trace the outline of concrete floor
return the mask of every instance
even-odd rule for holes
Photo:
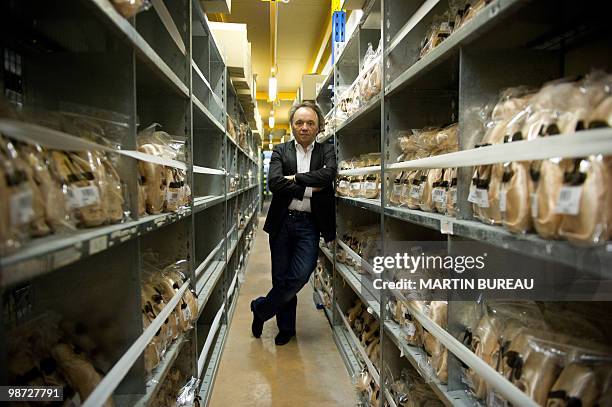
[[[331,329],[322,311],[316,309],[312,300],[312,288],[308,283],[298,295],[297,336],[288,345],[278,347],[273,343],[277,330],[275,319],[266,322],[261,339],[254,338],[251,333],[252,314],[248,305],[252,299],[267,292],[271,286],[270,259],[268,236],[262,229],[265,217],[261,217],[253,249],[247,266],[246,279],[241,288],[236,309],[214,386],[210,405],[214,407],[249,406],[295,407],[310,406],[324,407],[341,406],[352,406],[356,404],[355,393],[349,376],[333,339]]]

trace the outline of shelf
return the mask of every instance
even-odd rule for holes
[[[205,167],[194,165],[193,165],[192,169],[194,174],[216,175],[221,175],[226,176],[227,174],[226,170]]]
[[[193,209],[194,213],[197,213],[201,211],[216,205],[225,201],[225,197],[222,195],[212,195],[210,196],[206,196],[194,198]]]
[[[334,340],[340,352],[340,354],[346,366],[349,373],[349,376],[353,377],[360,372],[362,368],[355,355],[348,340],[347,335],[344,328],[340,326],[332,326]]]
[[[225,129],[222,123],[220,123],[196,96],[192,94],[193,105],[198,109],[194,109],[194,128],[206,128],[205,124],[211,124],[221,132],[225,132]]]
[[[341,240],[337,238],[337,242],[340,247],[346,251],[348,255],[352,257],[356,262],[357,263],[361,264],[366,271],[371,275],[374,274],[372,266],[360,256],[355,252],[345,243]]]
[[[385,331],[403,355],[431,388],[445,406],[452,407],[471,407],[479,405],[477,400],[469,396],[465,390],[448,391],[447,385],[441,383],[433,371],[426,368],[428,366],[427,355],[425,351],[415,346],[412,346],[407,343],[402,335],[403,331],[401,327],[393,321],[386,321],[384,325]]]
[[[460,220],[445,215],[395,207],[388,207],[383,211],[386,215],[448,234],[455,235],[481,241],[487,244],[520,254],[588,271],[596,276],[610,278],[612,273],[606,265],[612,264],[612,247],[608,245],[592,247],[582,247],[574,246],[565,241],[543,239],[535,234],[514,234],[499,226],[487,225],[477,221],[469,220]]]
[[[254,185],[249,186],[233,192],[227,194],[227,200],[231,199],[253,188],[257,186],[258,186],[258,184],[254,184]]]
[[[395,48],[414,28],[441,0],[426,0],[419,8],[409,19],[389,42],[386,48],[385,53],[387,55],[392,52]]]
[[[180,212],[150,215],[138,220],[90,229],[80,229],[73,233],[64,235],[58,234],[32,240],[16,253],[2,258],[0,262],[0,286],[5,288],[37,277],[118,245],[126,241],[156,230],[190,216],[191,210],[186,208]]]
[[[209,358],[209,363],[203,377],[199,378],[202,382],[199,394],[202,401],[202,405],[207,406],[212,395],[212,389],[216,376],[227,337],[228,331],[228,325],[221,325],[217,334],[217,338],[215,345]]]
[[[207,88],[210,93],[210,94],[219,108],[223,109],[224,105],[222,100],[213,90],[208,80],[204,75],[199,67],[193,59],[191,61],[191,65],[192,69],[196,72],[197,76],[200,78]]]
[[[366,306],[372,310],[376,318],[380,319],[380,302],[374,294],[374,291],[371,282],[365,277],[358,277],[356,273],[351,268],[344,264],[340,263],[336,263],[336,269],[354,292],[358,295],[361,300]]]
[[[87,0],[96,9],[107,24],[111,28],[133,47],[139,60],[152,69],[165,83],[171,87],[174,92],[183,97],[188,98],[190,93],[188,88],[137,31],[130,23],[127,19],[123,18],[114,8],[110,2],[106,0]]]
[[[132,344],[108,372],[87,398],[82,405],[84,407],[96,407],[104,404],[109,397],[111,397],[117,387],[132,368],[161,327],[170,315],[176,308],[183,296],[185,292],[189,287],[190,282],[188,279],[180,288],[162,310],[144,331]],[[171,363],[166,367],[162,367],[161,371],[165,374],[164,370],[170,367]]]
[[[582,131],[560,137],[542,137],[532,140],[526,140],[486,146],[414,160],[395,163],[386,165],[385,172],[413,169],[446,168],[467,167],[499,163],[541,160],[558,157],[567,158],[575,158],[586,157],[593,154],[612,155],[612,129],[607,128]]]
[[[319,245],[320,249],[333,265],[334,262],[334,260],[333,253],[328,248],[321,244]]]
[[[477,374],[509,402],[515,405],[530,407],[536,407],[539,405],[503,376],[481,359],[463,344],[419,309],[411,302],[406,300],[403,294],[397,290],[390,290],[397,298],[405,301],[409,312],[422,326],[426,330],[433,336],[450,352]]]
[[[378,115],[378,120],[373,120],[380,122],[380,109],[381,95],[379,94],[370,99],[364,106],[362,106],[354,113],[342,123],[338,125],[335,131],[336,135],[341,132],[345,131],[350,128],[354,128],[355,125],[372,118],[372,117]]]
[[[164,158],[134,150],[127,150],[111,148],[105,145],[99,144],[77,136],[33,123],[10,119],[0,119],[0,132],[7,136],[28,144],[37,144],[48,149],[71,151],[100,151],[106,153],[118,154],[122,156],[148,162],[155,164],[177,168],[183,170],[187,170],[187,166],[184,162],[172,159]]]
[[[418,78],[424,75],[438,65],[448,60],[453,56],[458,54],[461,46],[483,35],[500,20],[506,17],[519,5],[526,2],[523,0],[506,0],[504,1],[495,1],[488,5],[463,26],[453,33],[439,45],[418,61],[409,67],[388,85],[385,88],[385,95],[391,95],[404,87],[409,85]]]
[[[334,71],[333,66],[332,69],[323,82],[322,86],[319,91],[315,98],[317,101],[322,98],[327,98],[331,99],[331,97],[333,90],[329,89],[329,85],[333,87]]]
[[[239,151],[251,161],[256,164],[258,164],[258,162],[252,157],[231,137],[230,137],[229,133],[225,133],[227,138],[238,150]]]
[[[133,404],[136,407],[143,407],[148,406],[155,402],[155,398],[163,384],[166,376],[177,358],[184,344],[190,340],[186,337],[192,334],[192,330],[180,335],[171,345],[166,351],[163,358],[160,363],[151,373],[151,375],[146,384],[146,393],[142,398]]]
[[[202,278],[206,281],[202,289],[198,294],[198,318],[200,317],[212,293],[212,291],[217,284],[220,278],[223,274],[223,270],[225,269],[226,263],[222,261],[212,261]]]
[[[380,199],[355,198],[349,197],[343,197],[337,196],[338,201],[349,205],[368,210],[376,212],[381,212],[381,203]]]
[[[314,286],[314,283],[311,279],[311,285],[313,292],[313,302],[315,306],[319,309],[318,306],[321,305],[325,315],[330,325],[333,325],[333,317],[331,312],[328,308],[324,306],[323,295],[323,293]]]
[[[344,324],[344,326],[348,334],[347,337],[359,354],[365,363],[367,368],[375,382],[380,387],[380,376],[378,371],[371,360],[368,358],[367,354],[360,341],[352,330],[348,321],[339,305],[340,304],[336,304],[337,310]]]

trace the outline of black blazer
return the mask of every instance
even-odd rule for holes
[[[334,146],[330,144],[321,144],[315,142],[311,157],[310,172],[297,174],[297,163],[295,141],[291,141],[280,144],[273,150],[269,167],[268,178],[269,190],[274,194],[263,229],[272,236],[277,233],[293,199],[302,200],[306,187],[318,187],[323,188],[318,192],[313,192],[311,199],[311,210],[314,220],[319,232],[327,242],[335,239],[334,181],[337,168]],[[283,177],[290,175],[295,175],[295,182],[289,181]]]

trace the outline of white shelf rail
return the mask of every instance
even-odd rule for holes
[[[460,342],[443,328],[433,321],[425,314],[409,301],[407,301],[401,291],[396,290],[392,290],[394,295],[406,302],[408,309],[412,316],[416,318],[420,324],[453,354],[472,369],[484,380],[507,400],[514,405],[528,407],[538,407],[538,404],[490,366]]]
[[[97,407],[103,405],[112,395],[114,391],[140,356],[169,316],[176,307],[189,286],[189,280],[187,280],[176,293],[174,296],[140,336],[131,346],[104,377],[83,404],[83,407]]]

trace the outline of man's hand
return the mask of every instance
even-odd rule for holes
[[[284,178],[290,181],[295,182],[295,175],[290,175],[292,176],[284,176]]]

